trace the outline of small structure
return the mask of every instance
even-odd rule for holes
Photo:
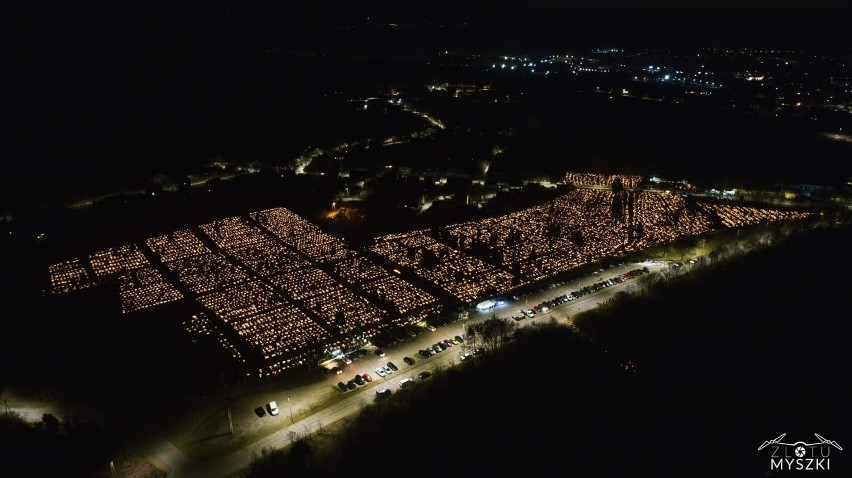
[[[494,301],[489,299],[482,302],[476,305],[477,310],[482,311],[486,311],[492,309],[498,304]]]

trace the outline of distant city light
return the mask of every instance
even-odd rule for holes
[[[670,78],[670,74],[669,76],[668,74],[664,76],[664,80],[669,80]]]

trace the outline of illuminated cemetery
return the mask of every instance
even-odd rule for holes
[[[428,229],[377,236],[365,251],[358,252],[286,208],[275,208],[223,219],[50,265],[48,291],[56,295],[115,281],[118,285],[122,314],[140,313],[168,303],[187,303],[196,311],[183,323],[188,333],[211,336],[235,359],[260,376],[271,376],[323,357],[332,350],[354,346],[379,333],[423,320],[442,312],[442,305],[471,303],[561,274],[589,263],[716,230],[807,217],[806,213],[688,200],[679,194],[642,191],[640,176],[567,173],[564,182],[578,187],[554,200],[510,214]]]

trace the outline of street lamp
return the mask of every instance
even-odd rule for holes
[[[293,423],[295,423],[293,418],[292,411],[291,396],[290,398],[289,394],[285,393],[285,394],[287,397],[288,401],[288,405],[291,421]]]

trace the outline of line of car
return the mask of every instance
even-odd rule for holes
[[[339,390],[343,392],[356,389],[359,386],[364,385],[368,382],[372,381],[372,377],[368,373],[358,374],[347,382],[340,381],[337,385]],[[381,377],[386,377],[400,369],[392,362],[388,362],[386,365],[378,367],[375,370],[377,375]],[[400,381],[400,387],[404,388],[413,383],[414,378],[405,378]],[[407,356],[402,359],[407,365],[413,365],[417,362],[412,358]],[[427,371],[423,371],[418,374],[419,379],[424,379],[431,376],[431,372]],[[384,395],[390,391],[384,387],[377,391],[378,396]],[[464,356],[462,360],[467,359]]]
[[[451,339],[447,339],[437,342],[430,347],[419,351],[419,355],[424,358],[434,355],[456,345],[461,345],[464,341],[463,337],[457,335]]]
[[[603,280],[566,294],[561,295],[549,300],[544,301],[531,308],[522,310],[521,313],[511,317],[516,320],[521,320],[525,318],[532,318],[538,313],[545,313],[551,308],[569,301],[575,300],[586,295],[600,290],[626,281],[644,273],[649,273],[648,267],[641,269],[635,269],[607,280]]]
[[[372,377],[369,373],[365,373],[361,374],[356,374],[355,377],[344,383],[343,381],[338,383],[338,388],[343,392],[357,388],[357,387],[373,381]]]

